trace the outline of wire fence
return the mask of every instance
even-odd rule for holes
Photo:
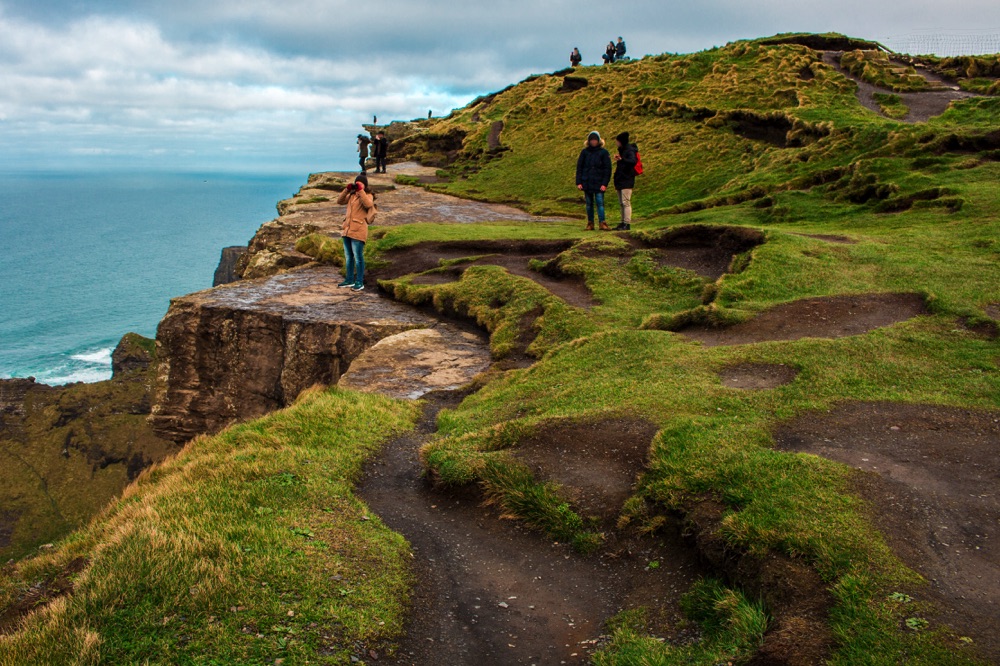
[[[987,32],[920,32],[886,37],[881,40],[883,45],[898,53],[913,55],[933,55],[944,57],[967,55],[991,55],[1000,53],[1000,28]]]

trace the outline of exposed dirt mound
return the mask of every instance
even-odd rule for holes
[[[792,383],[799,373],[797,369],[781,364],[751,363],[745,363],[725,368],[719,373],[723,385],[729,388],[748,390],[758,390],[771,389]]]
[[[460,396],[444,396],[434,395],[418,431],[390,443],[381,458],[369,466],[359,490],[362,499],[393,529],[403,534],[414,548],[417,579],[410,622],[396,657],[379,663],[410,664],[474,664],[481,665],[589,663],[593,640],[602,634],[604,621],[623,608],[643,605],[663,610],[668,623],[679,623],[680,614],[676,601],[704,571],[679,535],[618,544],[616,552],[582,556],[483,508],[478,494],[467,490],[450,493],[432,489],[423,479],[417,450],[433,431],[436,410],[456,404]],[[660,564],[655,570],[646,566],[654,560]]]
[[[778,448],[816,454],[850,465],[866,472],[858,476],[858,491],[872,504],[873,520],[903,560],[927,579],[931,586],[910,592],[918,599],[933,598],[943,611],[941,619],[970,637],[991,660],[1000,661],[1000,510],[1000,455],[1000,412],[987,412],[935,406],[886,403],[851,403],[827,413],[808,413],[776,430],[775,438]]]
[[[647,421],[631,419],[613,419],[594,423],[562,422],[550,424],[519,444],[515,450],[516,457],[530,467],[538,479],[551,480],[563,485],[567,495],[585,514],[598,516],[607,521],[613,521],[618,515],[625,500],[630,496],[637,477],[644,469],[652,440],[659,428]]]
[[[89,562],[84,558],[75,558],[66,567],[51,579],[39,581],[22,593],[19,598],[4,609],[0,617],[0,635],[16,632],[21,620],[34,611],[38,610],[60,597],[70,593],[73,589],[73,576],[83,570]]]
[[[568,93],[577,91],[586,87],[589,83],[587,79],[582,77],[572,76],[568,76],[563,77],[563,82],[558,92]]]
[[[861,334],[924,314],[926,309],[923,299],[918,294],[869,294],[805,299],[780,305],[770,309],[743,323],[726,328],[696,326],[683,329],[682,334],[707,346],[738,345],[768,341],[793,340],[810,337],[819,338],[838,338]]]
[[[531,279],[571,305],[587,309],[591,308],[595,303],[593,296],[581,279],[576,276],[541,273],[530,269],[529,262],[533,259],[550,260],[573,245],[573,241],[462,241],[460,242],[425,243],[387,253],[386,257],[391,263],[390,267],[378,273],[379,279],[394,279],[408,274],[425,273],[414,278],[415,284],[442,284],[458,280],[469,267],[477,265],[490,265],[503,267],[512,274]],[[453,260],[465,258],[472,259],[433,273],[425,272],[439,267],[441,260]]]
[[[761,648],[749,663],[759,666],[782,665],[808,666],[824,663],[833,645],[833,637],[827,621],[832,599],[826,586],[816,571],[805,563],[774,553],[759,557],[736,551],[723,535],[722,528],[726,507],[717,501],[706,498],[691,507],[686,513],[688,528],[702,557],[717,571],[725,573],[733,582],[764,601],[773,620]]]
[[[806,35],[786,35],[778,36],[760,41],[765,45],[773,45],[796,44],[820,51],[882,50],[886,50],[876,42],[850,38],[843,35],[832,35],[808,34]]]
[[[496,151],[501,147],[500,138],[505,125],[503,120],[498,120],[492,124],[490,133],[488,139],[488,146],[491,151]]]
[[[765,242],[764,234],[756,230],[748,228],[699,225],[688,225],[672,229],[660,236],[630,237],[630,241],[636,248],[656,248],[662,264],[691,270],[708,279],[715,280],[730,271],[732,261],[735,256],[744,253]]]

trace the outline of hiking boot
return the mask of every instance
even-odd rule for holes
[[[366,288],[365,287],[363,283],[357,283],[353,285],[352,290],[355,291],[362,291]]]
[[[586,226],[585,230],[589,231],[593,231],[595,229],[594,224],[595,223],[591,222]]]
[[[610,231],[611,229],[605,222],[601,222],[600,225],[600,230],[605,231]]]
[[[339,289],[340,288],[352,287],[356,284],[355,283],[354,281],[347,281],[345,280],[337,285]]]
[[[625,223],[621,223],[615,227],[614,230],[617,231],[622,231],[627,229],[627,225]]]

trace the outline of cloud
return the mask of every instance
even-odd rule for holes
[[[1000,24],[1000,6],[993,0],[966,0],[960,13],[945,3],[915,0],[901,13],[896,2],[843,0],[839,3],[717,0],[693,3],[670,0],[638,0],[614,4],[592,0],[494,0],[488,3],[452,0],[418,3],[407,0],[372,0],[366,3],[305,0],[193,0],[153,1],[0,0],[0,147],[9,163],[58,162],[63,158],[156,159],[163,163],[247,163],[251,157],[273,164],[278,153],[297,167],[325,159],[348,165],[358,125],[376,113],[382,120],[423,116],[429,108],[441,113],[530,74],[564,67],[571,47],[579,45],[587,62],[596,62],[608,39],[624,34],[633,54],[694,51],[737,39],[789,31],[839,31],[871,38],[912,33],[922,28],[971,30]]]

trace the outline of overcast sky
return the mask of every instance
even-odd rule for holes
[[[381,121],[442,113],[530,74],[564,68],[571,48],[579,45],[586,63],[596,62],[609,38],[624,35],[632,55],[699,50],[738,39],[791,31],[835,31],[882,40],[917,34],[1000,34],[1000,3],[995,0],[932,1],[844,0],[813,2],[798,0],[625,0],[619,1],[565,0],[415,1],[265,0],[0,0],[0,169],[99,167],[268,170],[292,172],[346,167],[355,162],[350,153],[361,124],[377,113]]]

